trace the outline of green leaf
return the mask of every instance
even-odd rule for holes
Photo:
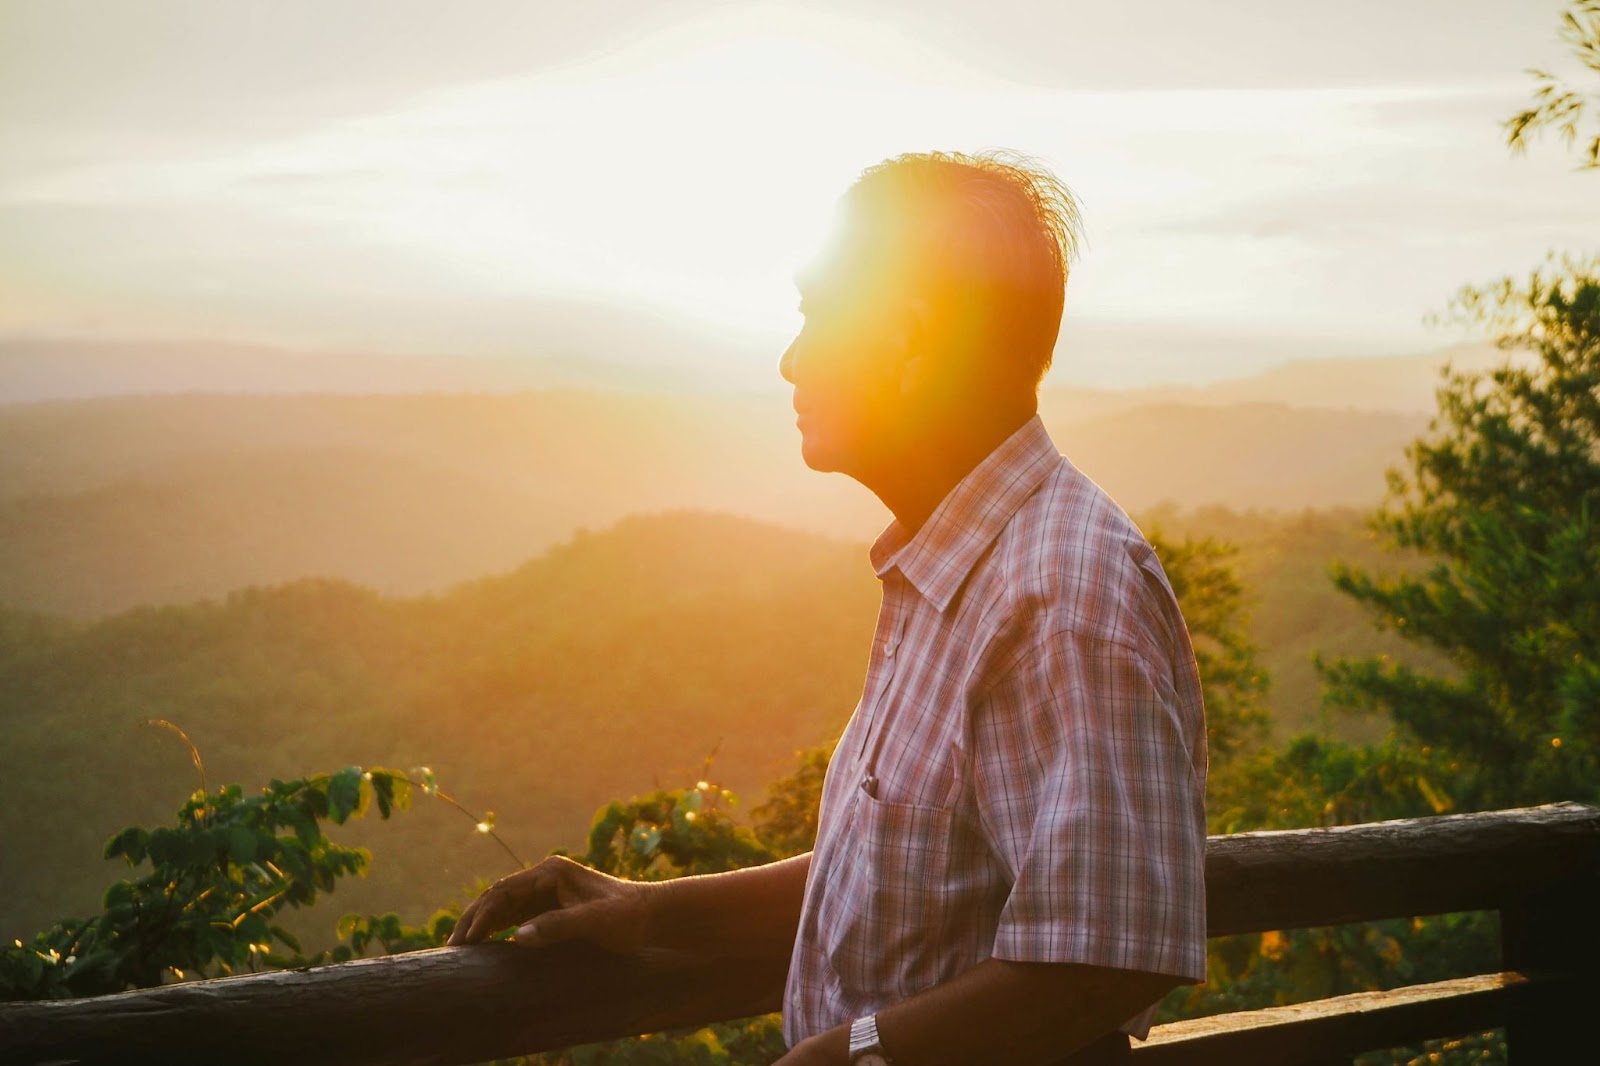
[[[295,835],[301,845],[308,849],[314,847],[323,837],[313,817],[302,807],[297,805],[287,808],[284,812],[284,820],[294,828]]]
[[[437,913],[429,920],[429,931],[434,941],[441,944],[445,942],[454,930],[459,918],[457,914],[445,910]]]
[[[412,786],[410,780],[397,772],[383,769],[371,770],[371,781],[375,798],[378,804],[381,817],[386,818],[395,810],[405,810],[410,806]]]
[[[179,831],[162,826],[147,835],[147,850],[150,861],[156,867],[168,866],[180,861],[185,841]]]
[[[97,973],[112,971],[121,957],[120,953],[110,948],[99,948],[85,955],[78,957],[72,967],[72,976],[75,982],[81,982]]]
[[[104,851],[104,858],[111,859],[120,855],[126,858],[130,865],[136,865],[145,858],[148,835],[145,830],[139,827],[128,827],[119,832],[108,841]]]
[[[270,933],[270,928],[267,918],[260,912],[245,914],[237,923],[234,930],[235,937],[246,945],[266,941]]]
[[[328,799],[329,815],[336,824],[343,824],[359,806],[361,798],[362,770],[357,766],[349,766],[332,775],[328,787]]]
[[[221,830],[228,860],[236,865],[244,865],[254,861],[258,848],[257,834],[252,830],[242,825],[233,825]]]

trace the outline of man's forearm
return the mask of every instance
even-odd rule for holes
[[[1000,1061],[1027,1066],[1052,1064],[1116,1028],[1181,982],[1161,975],[1063,964],[1012,962],[990,958],[946,982],[876,1013],[881,1043],[896,1066],[957,1066]],[[845,1066],[848,1062],[848,1024],[804,1041],[782,1060],[782,1066]]]
[[[682,878],[659,883],[652,913],[649,941],[660,948],[726,958],[779,960],[786,963],[792,953],[811,856],[809,852],[786,860],[730,872]]]

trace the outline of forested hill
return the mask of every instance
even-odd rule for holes
[[[319,580],[238,592],[219,602],[139,609],[87,625],[9,612],[0,615],[0,777],[7,789],[1,809],[0,936],[23,936],[59,916],[90,910],[119,870],[98,858],[106,837],[122,825],[163,823],[198,783],[187,753],[171,733],[135,726],[141,718],[170,718],[194,737],[210,782],[262,783],[349,764],[433,767],[442,788],[476,809],[495,809],[500,834],[525,858],[559,845],[578,846],[594,809],[615,796],[696,779],[714,754],[711,775],[755,800],[762,785],[788,770],[796,749],[829,740],[855,705],[877,600],[877,585],[857,546],[724,516],[678,514],[624,522],[608,532],[582,535],[514,572],[425,598],[393,599],[344,582]],[[370,843],[377,857],[371,881],[342,890],[334,908],[376,907],[424,914],[476,879],[508,873],[507,857],[456,811],[425,801],[393,823],[349,826],[341,837]]]
[[[396,599],[340,580],[305,580],[184,606],[146,607],[94,622],[0,610],[0,776],[7,800],[0,808],[0,937],[22,936],[66,913],[88,911],[120,869],[97,858],[106,838],[122,825],[164,823],[198,781],[178,738],[134,723],[157,716],[179,723],[199,745],[210,783],[259,784],[350,764],[433,767],[443,788],[476,810],[494,809],[500,832],[524,858],[576,844],[597,807],[613,798],[695,781],[714,752],[710,774],[754,803],[767,783],[789,770],[795,749],[831,740],[855,704],[878,596],[864,546],[723,515],[680,513],[628,519],[606,531],[581,534],[518,569],[426,597]],[[1377,634],[1325,578],[1333,558],[1383,566],[1357,512],[1327,511],[1278,516],[1217,511],[1156,511],[1143,518],[1171,539],[1215,535],[1240,546],[1237,567],[1256,608],[1252,633],[1274,682],[1270,696],[1279,735],[1320,727],[1311,652],[1404,654],[1397,639]],[[373,878],[342,889],[331,910],[398,909],[417,920],[474,880],[507,872],[507,857],[457,812],[428,800],[392,823],[346,826],[337,836],[374,847]],[[1346,735],[1361,723],[1336,720],[1325,724]]]
[[[715,509],[860,541],[874,535],[886,516],[872,496],[843,477],[816,475],[801,464],[789,401],[782,395],[681,396],[553,391],[502,395],[324,395],[131,397],[0,406],[0,603],[89,617],[148,603],[180,603],[240,587],[319,575],[346,578],[389,593],[416,593],[508,569],[581,528],[606,526],[630,514],[676,508]],[[1229,403],[1165,393],[1147,403],[1119,396],[1050,391],[1042,409],[1059,446],[1131,511],[1169,501],[1188,508],[1217,504],[1239,509],[1368,506],[1382,497],[1383,473],[1426,422],[1419,413],[1292,406],[1255,398]]]

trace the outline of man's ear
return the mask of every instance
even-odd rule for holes
[[[901,370],[900,388],[903,395],[925,393],[936,386],[944,376],[937,335],[934,330],[931,305],[922,297],[909,297],[904,302],[900,318]]]

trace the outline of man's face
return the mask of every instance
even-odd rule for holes
[[[893,451],[904,406],[902,387],[905,346],[904,330],[897,328],[894,300],[861,279],[844,254],[828,258],[798,280],[804,325],[781,359],[779,372],[794,388],[793,400],[805,463],[815,470],[846,473],[859,479],[871,475]]]

